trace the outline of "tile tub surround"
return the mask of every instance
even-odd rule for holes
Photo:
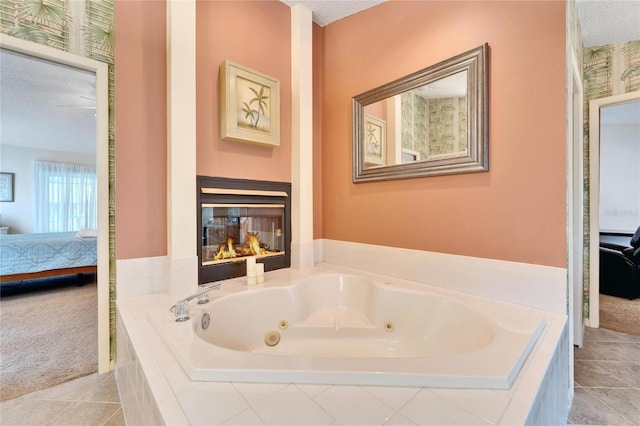
[[[149,320],[148,311],[171,306],[177,297],[161,293],[118,300],[118,356],[116,372],[125,417],[129,424],[162,420],[166,424],[419,424],[531,424],[532,407],[545,411],[537,402],[545,393],[566,394],[567,379],[544,380],[549,374],[558,371],[550,368],[552,359],[568,359],[567,346],[557,345],[567,331],[566,316],[549,312],[543,313],[547,326],[524,365],[512,388],[508,390],[447,389],[362,386],[285,384],[263,384],[190,381]],[[265,273],[265,281],[284,280],[310,273],[327,272],[362,273],[333,265],[320,264],[309,270],[286,269]],[[223,282],[222,287],[246,287],[240,278]],[[560,424],[566,421],[566,407],[563,419],[560,413],[553,423]]]
[[[400,279],[441,287],[461,292],[559,313],[566,314],[567,269],[563,268],[449,254],[333,240],[322,239],[322,252],[323,262],[383,275],[391,275]]]

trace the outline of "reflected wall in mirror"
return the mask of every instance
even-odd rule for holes
[[[353,182],[409,178],[434,175],[488,171],[487,44],[479,47],[357,96],[353,98]]]

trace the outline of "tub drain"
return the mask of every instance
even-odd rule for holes
[[[393,322],[389,321],[386,321],[384,325],[384,329],[389,332],[393,331],[395,327]]]
[[[270,346],[274,346],[278,344],[280,340],[280,333],[276,331],[268,331],[265,335],[265,341],[266,345]]]

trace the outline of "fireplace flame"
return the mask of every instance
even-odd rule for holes
[[[221,244],[219,247],[218,253],[214,256],[214,260],[219,260],[233,258],[237,257],[237,253],[234,248],[233,244],[234,240],[230,237],[227,238],[227,244]]]
[[[260,248],[260,244],[258,234],[258,232],[254,233],[248,232],[245,235],[247,244],[252,255],[258,255],[263,254],[266,252],[264,250]]]
[[[220,244],[217,252],[213,256],[213,260],[223,260],[246,256],[255,256],[266,255],[273,252],[271,252],[265,249],[260,246],[259,232],[252,233],[250,232],[245,232],[245,244],[234,246],[234,239],[228,236],[226,244]]]

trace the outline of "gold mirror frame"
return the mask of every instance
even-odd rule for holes
[[[411,178],[440,175],[488,171],[488,43],[478,47],[356,96],[352,99],[353,121],[353,183]],[[467,152],[463,155],[434,159],[422,160],[403,164],[385,165],[365,168],[365,120],[364,107],[464,71],[467,71]]]

